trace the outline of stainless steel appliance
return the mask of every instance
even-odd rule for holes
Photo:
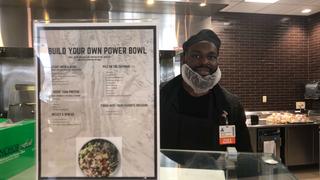
[[[18,122],[25,119],[34,119],[35,115],[35,104],[31,104],[21,103],[22,104],[9,105],[8,117],[9,121],[13,123]]]
[[[320,99],[320,81],[314,81],[314,82],[306,84],[305,87],[305,99]]]
[[[26,119],[34,119],[35,117],[35,86],[32,84],[15,84],[15,93],[14,100],[9,100],[9,102],[16,102],[14,103],[10,103],[9,105],[8,112],[8,116],[7,118],[12,122],[17,122]]]

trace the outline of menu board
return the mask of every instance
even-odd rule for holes
[[[90,23],[51,23],[47,24],[38,22],[34,27],[35,34],[34,39],[35,56],[37,63],[37,179],[63,178],[82,179],[101,177],[114,179],[135,178],[153,179],[157,177],[157,149],[158,145],[157,136],[157,108],[157,65],[156,26],[143,24],[124,24]]]

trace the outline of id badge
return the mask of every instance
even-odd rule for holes
[[[236,132],[235,125],[222,125],[224,126],[219,126],[219,143],[220,145],[235,144],[236,142]]]

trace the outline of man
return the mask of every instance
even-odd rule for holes
[[[162,149],[173,149],[204,150],[225,151],[228,146],[235,147],[239,151],[243,151],[248,152],[252,151],[250,141],[248,130],[245,123],[246,120],[244,110],[237,97],[221,87],[218,83],[221,77],[221,73],[218,62],[219,50],[221,42],[218,36],[211,30],[205,29],[189,38],[183,45],[183,54],[181,58],[182,65],[181,70],[181,74],[170,81],[160,90],[160,140]]]

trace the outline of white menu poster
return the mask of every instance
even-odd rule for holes
[[[157,128],[158,116],[157,94],[158,90],[157,81],[157,48],[156,44],[157,34],[155,25],[137,24],[75,23],[52,23],[48,24],[37,22],[34,27],[35,34],[34,39],[35,56],[37,63],[37,171],[37,179],[65,178],[72,179],[87,179],[100,177],[116,179],[133,178],[153,179],[157,178]]]

